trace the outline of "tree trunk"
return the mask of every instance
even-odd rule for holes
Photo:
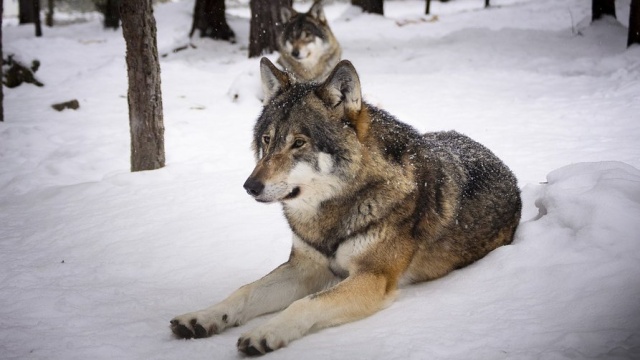
[[[425,14],[428,15],[430,14],[430,2],[431,2],[430,0],[426,0],[426,5]]]
[[[142,0],[132,1],[122,1],[120,9],[123,33],[126,44],[126,58],[128,74],[128,97],[131,140],[131,171],[137,171],[158,169],[165,166],[164,133],[160,71],[157,49],[156,30],[156,24],[153,15],[152,0]]]
[[[281,18],[281,9],[285,7],[292,7],[292,0],[250,0],[251,19],[250,24],[249,53],[249,58],[261,56],[266,53],[271,53],[277,50],[277,38],[282,30],[283,26]]]
[[[628,46],[631,46],[633,44],[640,44],[640,0],[632,0],[630,7],[629,25],[628,42]]]
[[[592,21],[600,19],[605,15],[608,15],[616,18],[615,4],[615,0],[592,0]]]
[[[383,0],[352,0],[351,2],[353,6],[358,6],[362,8],[364,12],[383,15]]]
[[[2,25],[3,9],[3,5],[4,1],[0,0],[0,69],[2,68],[1,64],[2,65],[4,61],[2,47]],[[0,71],[0,122],[4,122],[4,112],[3,99],[4,95],[3,94],[3,90],[2,71]]]
[[[19,24],[24,24],[35,23],[35,14],[32,0],[19,0]]]
[[[193,17],[193,24],[189,36],[192,37],[196,30],[199,30],[201,37],[207,37],[215,39],[230,41],[231,43],[235,43],[235,35],[233,31],[229,26],[226,20],[225,11],[225,4],[224,0],[196,0]]]
[[[103,9],[104,19],[104,28],[111,29],[118,29],[120,25],[120,14],[119,9],[121,0],[107,0],[105,4]]]
[[[491,7],[490,6],[490,0],[485,0],[485,8]]]
[[[49,27],[51,27],[53,26],[54,6],[54,0],[48,0],[47,5],[48,5],[48,9],[45,20],[45,25]]]
[[[35,16],[35,36],[37,37],[41,37],[42,35],[42,30],[40,16],[40,0],[33,0],[33,5]]]

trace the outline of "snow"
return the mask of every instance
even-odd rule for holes
[[[609,19],[590,25],[590,2],[579,0],[493,0],[491,9],[483,9],[483,0],[433,1],[431,16],[422,15],[425,1],[385,1],[386,18],[362,13],[342,2],[333,2],[324,9],[345,56],[353,62],[360,75],[365,98],[422,131],[457,129],[488,146],[516,172],[524,201],[523,217],[513,245],[497,249],[479,262],[436,281],[403,288],[395,304],[370,318],[310,335],[267,357],[286,359],[639,359],[640,351],[640,47],[625,48],[629,0],[616,1],[619,22]],[[124,42],[120,31],[103,30],[96,14],[57,14],[59,26],[44,29],[44,37],[35,39],[32,26],[18,26],[16,19],[4,18],[4,53],[26,62],[38,58],[42,64],[35,76],[46,85],[4,89],[5,120],[0,131],[0,359],[236,359],[235,343],[240,334],[270,317],[262,317],[212,338],[186,341],[173,338],[168,327],[171,317],[219,302],[234,289],[267,273],[288,258],[291,236],[278,206],[257,205],[241,188],[253,165],[250,143],[252,125],[260,110],[258,59],[246,59],[249,11],[245,1],[228,5],[228,19],[238,38],[237,45],[195,38],[194,47],[173,54],[173,49],[187,44],[193,0],[156,5],[161,60],[167,167],[152,172],[130,173]],[[49,105],[77,98],[81,109],[56,112]],[[296,3],[304,11],[310,3]]]

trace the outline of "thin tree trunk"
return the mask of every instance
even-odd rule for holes
[[[426,0],[426,5],[425,14],[428,15],[430,14],[430,2],[431,2],[430,0]]]
[[[592,21],[600,19],[605,15],[608,15],[616,18],[615,4],[615,0],[592,0]]]
[[[45,25],[49,27],[51,27],[53,26],[54,6],[54,0],[49,0],[47,1],[48,9],[45,20]]]
[[[120,9],[123,33],[126,44],[126,58],[129,84],[128,97],[131,140],[131,171],[137,171],[158,169],[165,165],[163,112],[162,103],[160,69],[157,50],[156,27],[151,0],[122,1]]]
[[[250,24],[249,53],[249,58],[261,56],[266,53],[271,53],[277,50],[277,38],[282,30],[283,26],[280,14],[283,7],[292,7],[292,0],[250,0],[251,17]]]
[[[640,44],[640,0],[632,0],[630,7],[629,27],[628,40],[628,46],[635,44]]]
[[[485,8],[491,7],[490,6],[490,0],[485,0]]]
[[[33,0],[33,4],[35,19],[35,36],[37,37],[41,37],[42,35],[42,30],[40,16],[40,0]]]

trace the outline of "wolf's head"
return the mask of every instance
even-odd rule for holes
[[[359,78],[352,64],[346,60],[339,63],[323,83],[297,83],[294,77],[277,69],[268,59],[262,58],[261,63],[261,74],[265,98],[263,110],[255,125],[253,144],[257,165],[243,187],[259,202],[281,202],[289,206],[316,206],[322,201],[342,193],[357,174],[362,160],[363,149],[361,142],[368,129],[368,114],[362,103]]]
[[[307,13],[298,13],[293,8],[287,7],[281,9],[281,19],[284,27],[278,39],[280,51],[288,53],[292,58],[299,62],[311,65],[315,64],[324,53],[330,48],[331,44],[335,39],[327,23],[322,6],[321,2],[316,1]]]

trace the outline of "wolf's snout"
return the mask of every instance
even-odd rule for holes
[[[296,58],[299,58],[300,53],[298,49],[293,49],[291,53],[292,56]]]
[[[255,197],[260,195],[264,189],[265,185],[260,181],[259,181],[252,177],[251,177],[246,180],[246,181],[243,186],[249,195],[253,196]]]

